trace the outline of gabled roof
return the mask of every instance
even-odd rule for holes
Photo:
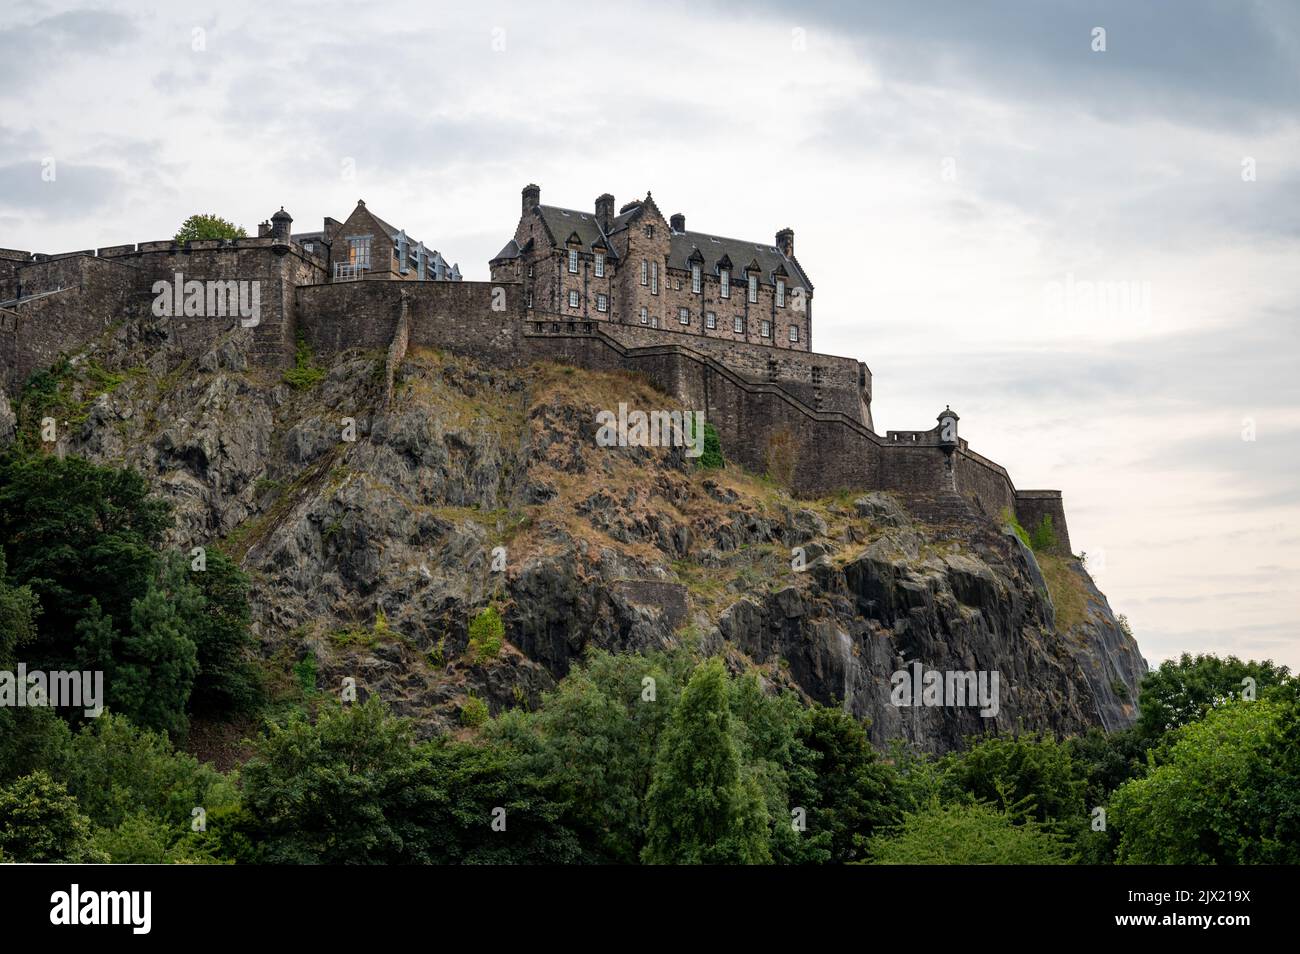
[[[616,254],[609,244],[593,213],[542,205],[535,208],[555,246],[564,246],[575,236],[584,249],[605,248],[611,258],[615,258]]]
[[[774,276],[787,275],[811,290],[812,285],[795,258],[786,256],[774,245],[721,237],[699,232],[672,232],[670,242],[669,267],[688,271],[692,260],[701,261],[705,270],[715,271],[723,261],[724,267],[741,268],[756,264],[764,282],[773,283]],[[737,267],[737,262],[746,264]]]

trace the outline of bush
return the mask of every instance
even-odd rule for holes
[[[325,371],[314,364],[314,356],[305,338],[300,332],[297,337],[295,352],[295,363],[294,367],[285,371],[283,375],[283,381],[296,390],[307,390],[316,386],[325,376]]]
[[[505,630],[503,620],[494,606],[489,606],[475,616],[469,627],[469,648],[474,659],[497,658],[504,643]]]
[[[460,710],[460,720],[462,724],[471,727],[480,726],[487,722],[489,715],[489,710],[485,701],[476,695],[469,695]]]
[[[90,820],[81,813],[77,801],[61,782],[56,781],[42,770],[18,779],[0,792],[0,853],[8,863],[75,863],[102,862],[107,858],[92,845]]]
[[[1045,514],[1029,536],[1029,542],[1032,549],[1036,551],[1051,551],[1057,547],[1057,536],[1054,530],[1052,515]]]
[[[1061,865],[1069,862],[1064,839],[1031,821],[1018,824],[1012,818],[983,803],[942,805],[934,804],[922,811],[907,814],[893,832],[872,838],[868,847],[873,863],[885,865]]]

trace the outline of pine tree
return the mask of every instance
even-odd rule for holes
[[[653,780],[647,797],[649,821],[648,836],[642,859],[648,863],[730,864],[770,862],[767,813],[758,784],[743,772],[739,752],[732,730],[725,671],[721,659],[713,659],[700,666],[690,679],[658,750]]]

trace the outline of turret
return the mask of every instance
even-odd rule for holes
[[[959,416],[947,405],[945,410],[938,415],[939,444],[947,451],[951,451],[959,446],[958,427]]]
[[[282,206],[271,218],[271,237],[273,250],[282,254],[288,251],[290,241],[292,218]]]

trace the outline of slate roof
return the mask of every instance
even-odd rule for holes
[[[672,232],[670,240],[669,267],[689,270],[691,257],[697,248],[703,258],[703,271],[716,275],[719,262],[726,258],[730,260],[733,278],[739,282],[744,280],[744,271],[752,263],[757,262],[763,283],[772,284],[778,268],[783,267],[789,281],[801,284],[811,291],[812,285],[795,258],[783,255],[778,246],[722,237],[698,232]]]
[[[563,247],[576,231],[584,249],[592,249],[600,242],[606,246],[608,255],[612,260],[617,258],[616,251],[611,247],[607,236],[602,230],[593,213],[550,206],[539,205],[538,210],[546,227],[554,239],[557,245]],[[612,227],[611,233],[618,230]]]

